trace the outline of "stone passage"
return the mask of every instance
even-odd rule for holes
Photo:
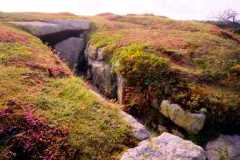
[[[80,71],[80,72],[84,70],[84,66],[83,63],[85,63],[84,58],[84,51],[86,44],[86,39],[87,33],[90,29],[90,22],[89,22],[85,20],[52,20],[50,21],[46,21],[42,22],[42,21],[19,22],[10,22],[22,28],[32,34],[38,37],[44,42],[46,43],[57,51],[59,55],[59,57],[63,59],[70,67],[72,69],[75,71]]]
[[[38,21],[28,22],[11,22],[14,24],[22,28],[32,34],[40,38],[44,42],[56,50],[59,57],[63,59],[71,68],[75,73],[87,73],[88,77],[92,82],[104,95],[112,98],[116,98],[116,78],[113,74],[111,70],[112,70],[110,65],[104,62],[104,52],[100,49],[96,49],[89,47],[91,46],[86,47],[87,43],[87,35],[90,30],[90,22],[83,20],[55,20],[53,21],[46,21],[42,22]],[[122,111],[121,110],[120,115],[129,125],[132,130],[133,136],[138,140],[144,140],[150,137],[150,132],[140,123],[130,115]]]

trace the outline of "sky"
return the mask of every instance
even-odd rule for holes
[[[240,0],[0,0],[0,11],[13,12],[27,12],[25,11],[34,12],[71,12],[80,15],[94,15],[100,13],[106,12],[110,12],[118,14],[123,14],[134,13],[138,14],[147,13],[152,13],[158,15],[166,16],[175,19],[194,19],[203,20],[212,19],[224,10],[228,9],[232,9],[240,13]]]

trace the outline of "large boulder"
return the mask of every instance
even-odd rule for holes
[[[165,132],[161,136],[154,138],[150,140],[146,140],[140,143],[137,147],[130,149],[129,149],[122,155],[121,160],[206,160],[206,154],[204,150],[201,147],[194,144],[190,141],[183,140],[182,138],[173,135]]]
[[[120,112],[123,119],[128,123],[132,130],[133,136],[139,140],[141,141],[149,138],[150,136],[150,132],[140,123],[133,117],[130,115],[122,111]]]
[[[206,147],[207,154],[208,160],[240,160],[240,136],[236,135],[231,136],[229,135],[220,135],[217,139],[209,142],[208,143]]]
[[[11,23],[21,27],[23,28],[34,35],[40,37],[45,36],[50,34],[54,34],[59,32],[68,31],[85,31],[90,29],[90,22],[86,20],[53,20],[49,21],[37,21],[19,22],[11,22]]]
[[[161,113],[172,121],[177,125],[183,128],[190,133],[192,133],[196,134],[204,127],[206,116],[202,113],[191,113],[184,110],[178,105],[176,104],[172,104],[167,100],[165,100],[161,102],[160,109],[159,109]]]
[[[83,52],[85,45],[85,40],[83,38],[71,37],[56,44],[54,47],[58,53],[61,58],[73,69],[76,69],[77,66],[80,58],[84,56]]]

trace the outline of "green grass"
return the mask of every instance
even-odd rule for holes
[[[50,123],[51,123],[69,128],[70,132],[69,139],[69,143],[73,146],[79,149],[83,155],[84,159],[102,159],[100,158],[108,159],[116,152],[121,151],[124,147],[123,143],[127,141],[128,136],[129,132],[128,126],[122,121],[118,114],[118,110],[104,105],[90,92],[85,87],[83,81],[78,78],[66,78],[68,79],[51,80],[46,86],[43,91],[38,98],[37,103],[38,112],[47,117]]]
[[[186,34],[186,40],[190,47],[186,50],[188,55],[191,51],[193,53],[192,58],[193,63],[195,63],[199,68],[203,70],[203,72],[212,71],[218,72],[223,71],[229,71],[229,70],[232,66],[233,65],[239,61],[237,54],[237,52],[238,54],[240,49],[238,46],[239,44],[231,40],[223,38],[219,36],[207,33],[202,33],[198,32],[200,33],[190,34]],[[204,62],[204,66],[202,66],[202,64]],[[197,63],[201,61],[202,63]]]
[[[161,57],[159,57],[152,53],[148,51],[146,51],[148,47],[147,45],[141,44],[135,43],[137,44],[131,44],[127,46],[118,49],[114,55],[112,59],[112,64],[115,71],[116,72],[121,75],[127,80],[130,85],[135,84],[136,84],[136,81],[144,81],[144,85],[149,85],[158,83],[158,81],[163,72],[164,72],[168,69],[169,65],[167,60]],[[148,71],[146,73],[146,67]]]
[[[48,79],[43,73],[36,70],[34,71],[30,69],[25,67],[7,66],[0,65],[0,108],[4,108],[8,102],[12,100],[21,102],[26,103],[32,103],[35,99],[41,89],[42,85],[41,83],[47,79]]]
[[[15,60],[13,59],[24,60],[29,59],[31,56],[31,51],[29,47],[21,45],[22,44],[14,43],[0,43],[0,63],[2,64],[7,62],[10,61]]]
[[[29,70],[25,68],[7,67],[1,66],[0,69],[0,104],[1,108],[4,106],[8,99],[9,100],[15,98],[21,95],[22,90],[24,90],[24,82],[22,78],[22,75],[28,73],[29,71]]]
[[[113,45],[117,43],[120,39],[122,36],[119,34],[112,34],[111,36],[107,36],[103,33],[95,33],[91,35],[90,38],[90,43],[95,44],[93,45],[97,48],[101,48],[109,45]]]

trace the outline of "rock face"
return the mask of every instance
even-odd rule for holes
[[[103,49],[97,49],[92,46],[88,46],[86,50],[85,51],[85,56],[87,60],[88,64],[88,69],[87,76],[92,82],[100,91],[102,93],[106,96],[110,98],[116,98],[117,96],[117,79],[116,75],[113,74],[112,70],[112,66],[104,61],[106,57],[104,54],[104,53]]]
[[[240,160],[240,136],[236,135],[231,136],[229,135],[221,135],[220,137],[215,140],[208,142],[207,146],[206,147],[208,160]]]
[[[75,69],[77,66],[80,59],[80,58],[84,56],[83,53],[85,45],[85,40],[82,38],[71,37],[56,44],[54,48],[58,51],[59,57],[65,60],[72,69]]]
[[[65,31],[82,31],[89,30],[90,28],[90,24],[88,21],[84,20],[53,20],[49,21],[44,21],[46,22],[38,21],[20,22],[10,22],[25,29],[29,32],[38,37],[45,36],[47,35]]]
[[[150,137],[150,132],[140,123],[134,118],[130,115],[122,111],[120,112],[124,120],[127,121],[128,125],[129,124],[132,129],[132,130],[134,137],[135,137],[139,140],[141,141],[146,139]]]
[[[136,147],[128,150],[122,155],[121,160],[206,160],[206,154],[204,150],[199,146],[196,145],[189,141],[184,140],[178,137],[165,132],[161,136],[154,138],[150,140],[146,140],[142,142]]]
[[[87,76],[92,82],[100,91],[101,93],[110,98],[112,98],[117,99],[120,104],[124,104],[124,95],[126,86],[126,82],[124,78],[120,75],[113,73],[112,69],[112,65],[107,62],[108,60],[108,56],[104,49],[105,48],[95,48],[95,47],[91,45],[87,45],[85,52],[85,56],[86,60],[88,63]]]
[[[172,121],[177,125],[183,128],[187,131],[191,133],[197,134],[203,127],[205,122],[206,116],[202,113],[191,113],[183,110],[179,105],[175,104],[171,104],[169,101],[165,100],[161,102],[160,109],[159,109],[161,113]]]

